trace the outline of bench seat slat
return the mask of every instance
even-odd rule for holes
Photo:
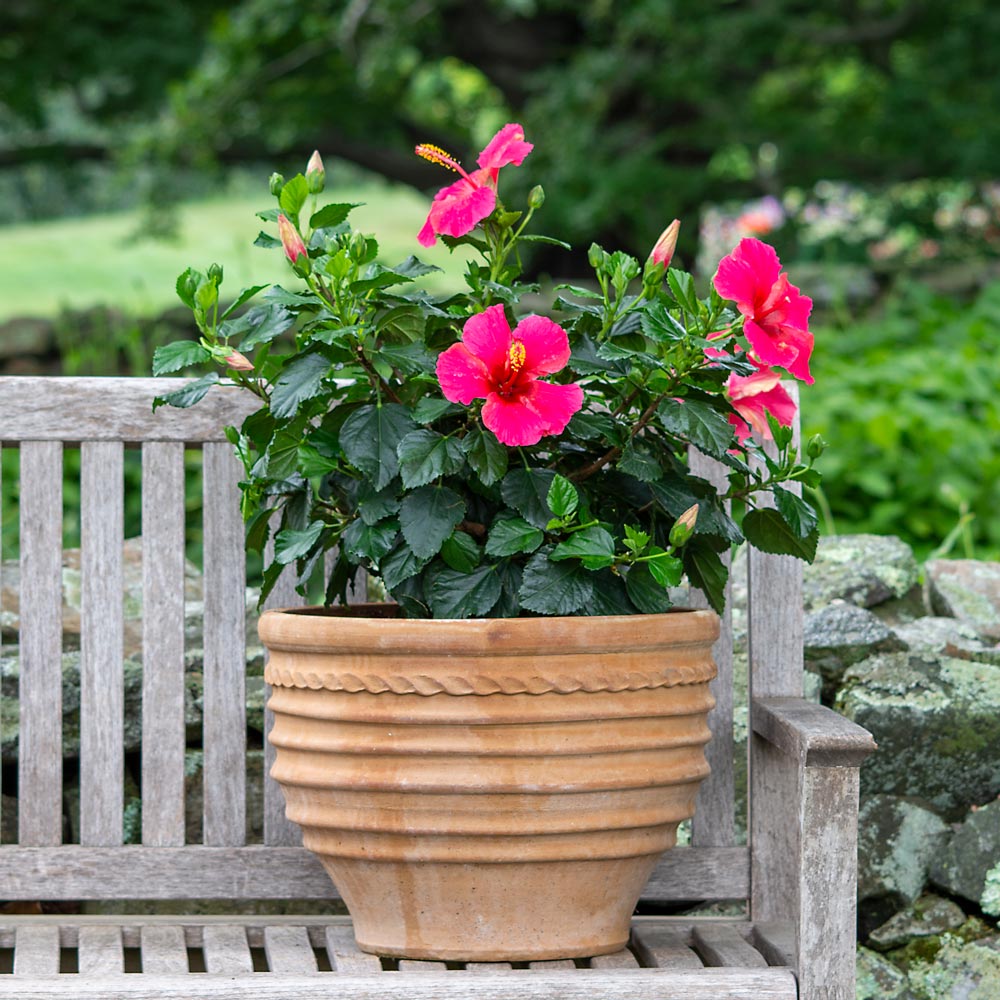
[[[107,925],[80,926],[78,933],[78,970],[81,975],[96,976],[123,972],[123,944],[121,931],[119,927]]]
[[[660,927],[653,925],[633,928],[633,945],[645,966],[668,969],[702,969],[703,963],[696,953],[687,946],[685,933],[680,928]]]
[[[264,928],[264,946],[270,972],[278,974],[306,974],[319,972],[316,957],[313,951],[306,928],[302,926],[273,926]]]
[[[141,934],[141,957],[143,974],[150,976],[184,974],[189,971],[189,966],[186,940],[183,927],[176,925],[143,926]]]
[[[210,974],[239,975],[253,973],[253,963],[245,929],[233,923],[232,925],[214,925],[203,927],[203,949],[206,971]]]
[[[354,974],[368,974],[381,973],[382,967],[379,957],[362,951],[358,948],[351,926],[333,925],[325,928],[325,941],[331,966],[337,973]]]
[[[18,927],[14,952],[13,972],[15,977],[28,976],[46,976],[58,974],[60,963],[60,940],[58,927],[53,925]]]
[[[735,927],[722,925],[700,925],[693,929],[694,942],[706,965],[719,966],[766,967],[768,963],[764,957],[746,941]]]

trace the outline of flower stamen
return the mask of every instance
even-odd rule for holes
[[[443,149],[433,144],[423,143],[415,146],[415,154],[431,162],[468,177],[467,173],[455,159]]]
[[[526,357],[526,350],[522,341],[518,340],[514,340],[511,344],[508,355],[509,363],[509,369],[512,374],[516,374],[523,367]]]

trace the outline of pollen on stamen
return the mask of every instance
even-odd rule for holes
[[[458,173],[462,173],[461,169],[453,157],[440,147],[429,143],[423,143],[415,146],[415,152],[418,156]]]
[[[526,358],[526,350],[522,341],[514,340],[509,349],[509,363],[511,372],[518,372],[524,365]]]

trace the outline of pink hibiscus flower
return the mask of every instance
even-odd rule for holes
[[[713,281],[716,291],[723,297],[735,302],[740,313],[745,317],[744,332],[753,351],[764,364],[782,366],[792,375],[810,384],[814,381],[809,371],[809,360],[813,346],[813,336],[808,330],[808,320],[813,300],[800,294],[799,289],[788,282],[787,274],[781,272],[780,260],[773,248],[754,238],[741,239],[735,250],[721,261]]]
[[[494,305],[468,319],[463,328],[462,340],[443,351],[437,362],[437,374],[444,396],[451,401],[467,405],[477,398],[486,398],[481,412],[483,423],[502,443],[512,446],[534,445],[545,435],[561,433],[574,413],[582,407],[583,391],[578,384],[556,384],[540,381],[538,376],[554,374],[564,367],[571,355],[567,335],[561,327],[545,317],[533,315],[525,317],[512,332],[501,305]]]
[[[430,144],[417,145],[415,151],[419,156],[455,171],[461,175],[461,179],[439,191],[435,197],[426,222],[418,234],[418,241],[424,246],[434,245],[437,235],[459,237],[467,234],[480,222],[492,213],[496,204],[496,187],[500,168],[509,164],[520,165],[534,146],[525,141],[523,130],[519,124],[509,123],[497,132],[476,159],[480,169],[467,173],[457,161],[440,148]]]
[[[784,426],[790,426],[796,411],[795,403],[780,383],[781,374],[762,365],[757,372],[747,377],[731,373],[726,384],[727,393],[737,414],[729,414],[729,421],[734,427],[737,438],[741,444],[754,432],[763,440],[769,440],[772,436],[766,415],[769,411]]]

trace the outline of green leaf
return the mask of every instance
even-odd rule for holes
[[[566,250],[572,250],[572,246],[565,242],[556,238],[537,234],[525,234],[518,237],[519,242],[531,242],[557,246]]]
[[[501,493],[504,500],[509,506],[514,507],[529,523],[544,530],[555,514],[548,505],[546,497],[556,475],[553,471],[544,469],[516,469],[506,474],[501,484]]]
[[[267,233],[260,231],[253,244],[255,246],[268,249],[273,249],[282,247],[281,241]]]
[[[276,303],[254,307],[236,321],[240,325],[240,329],[249,331],[239,344],[239,351],[246,352],[263,343],[270,343],[294,324],[294,317],[282,306]]]
[[[307,181],[303,175],[299,174],[284,183],[279,199],[279,203],[283,212],[295,222],[302,207],[308,197],[309,193]]]
[[[402,345],[392,345],[384,344],[379,346],[378,353],[379,358],[386,360],[405,374],[412,374],[431,373],[435,371],[436,363],[436,357],[423,343],[418,342]]]
[[[271,396],[271,412],[276,418],[281,419],[294,415],[301,404],[319,394],[323,388],[323,378],[330,373],[330,361],[318,351],[300,356],[286,365],[275,383]]]
[[[443,543],[440,554],[442,559],[453,569],[462,573],[469,573],[481,563],[482,550],[473,537],[466,532],[457,530]]]
[[[761,508],[748,512],[743,520],[743,531],[748,542],[760,550],[772,554],[791,555],[809,562],[815,558],[818,541],[818,532],[814,526],[805,536],[800,536],[779,511],[771,508]]]
[[[671,602],[664,587],[656,580],[651,571],[648,563],[637,563],[630,568],[625,579],[626,589],[629,599],[645,614],[663,613],[671,607]]]
[[[557,518],[567,518],[576,512],[579,502],[579,495],[575,486],[566,477],[556,474],[546,494],[546,503]]]
[[[507,472],[509,458],[507,449],[491,431],[477,427],[468,433],[462,442],[463,448],[470,466],[485,486],[490,486],[499,481]]]
[[[399,524],[394,519],[371,525],[365,523],[363,519],[359,518],[349,524],[341,537],[341,543],[348,554],[357,562],[367,559],[376,564],[391,550],[399,533]]]
[[[152,407],[154,411],[161,405],[165,404],[180,408],[190,407],[202,399],[213,386],[219,382],[219,376],[217,372],[213,371],[168,394],[154,399]]]
[[[442,476],[458,473],[464,467],[465,457],[461,442],[454,438],[444,436],[437,432],[426,429],[411,431],[400,443],[397,450],[403,484],[408,489],[424,485]]]
[[[817,528],[818,520],[816,512],[809,503],[790,491],[776,485],[773,489],[773,494],[777,509],[791,529],[798,537],[804,539],[811,535]]]
[[[397,449],[400,442],[415,426],[406,408],[398,404],[391,403],[378,406],[371,404],[361,407],[350,415],[340,429],[340,444],[348,461],[373,481],[376,490],[382,490],[399,472]]]
[[[670,267],[667,272],[667,283],[677,302],[688,312],[694,315],[698,314],[699,309],[692,276],[687,273]]]
[[[589,528],[574,532],[565,540],[559,543],[552,552],[550,557],[554,562],[572,558],[581,558],[585,568],[592,570],[607,568],[615,562],[615,541],[606,529],[596,525]]]
[[[458,494],[448,488],[428,485],[421,487],[403,498],[400,510],[400,524],[405,539],[416,555],[422,558],[431,558],[439,552],[443,544],[465,515],[465,502]]]
[[[624,526],[625,538],[625,544],[628,549],[634,553],[640,553],[644,550],[651,540],[649,534],[630,525]]]
[[[392,268],[393,272],[403,277],[414,279],[424,276],[430,273],[443,271],[440,267],[424,263],[412,254],[399,264]]]
[[[435,577],[429,591],[429,597],[434,617],[454,619],[487,616],[501,596],[502,584],[494,566],[486,565],[468,572],[451,569],[441,570]]]
[[[371,491],[370,486],[366,483],[358,496],[358,513],[367,525],[374,524],[386,517],[398,513],[401,501],[395,496],[396,490],[392,485],[378,492]]]
[[[723,458],[734,443],[733,429],[726,416],[700,400],[681,400],[669,399],[661,403],[658,411],[661,424],[669,432],[682,440],[690,443],[712,457]]]
[[[593,595],[582,612],[591,615],[633,615],[637,610],[629,599],[624,581],[620,576],[607,568],[591,573],[590,578],[593,584]]]
[[[279,531],[275,537],[275,547],[274,558],[277,563],[285,565],[305,556],[310,552],[318,540],[325,526],[322,521],[313,521],[305,530],[296,530],[287,528]]]
[[[291,307],[297,307],[317,304],[315,297],[311,294],[290,292],[279,285],[273,285],[262,297],[270,303]]]
[[[646,563],[652,575],[658,584],[666,588],[678,586],[683,575],[683,562],[675,556],[667,554],[663,549],[655,548],[649,553],[658,557]]]
[[[660,478],[662,470],[659,464],[648,449],[641,445],[637,445],[634,438],[629,440],[625,447],[621,458],[617,463],[617,468],[643,482],[652,482]]]
[[[420,424],[429,424],[446,413],[460,413],[463,408],[445,399],[429,397],[424,397],[418,401],[412,412],[413,419]]]
[[[388,591],[392,592],[402,583],[414,576],[422,570],[429,560],[417,556],[407,544],[403,538],[399,538],[395,546],[379,563],[379,570],[382,580]]]
[[[586,413],[579,411],[571,419],[567,429],[570,435],[587,441],[598,439],[611,443],[616,443],[611,440],[615,433],[616,427],[614,420],[607,414],[599,413]]]
[[[179,341],[156,348],[154,352],[152,371],[154,376],[165,374],[205,362],[211,358],[211,352],[196,341]]]
[[[269,479],[278,480],[286,480],[292,477],[298,468],[299,458],[299,447],[301,435],[299,421],[294,425],[276,432],[266,449],[264,468]]]
[[[566,283],[555,285],[555,291],[568,291],[574,296],[587,299],[602,301],[603,297],[598,291]]]
[[[314,445],[307,443],[299,443],[297,450],[297,469],[304,477],[309,478],[326,475],[337,470],[339,466],[337,459],[321,453]]]
[[[242,289],[238,297],[226,310],[222,315],[222,319],[229,317],[233,312],[252,298],[258,293],[269,286],[265,284],[247,287]]]
[[[345,221],[353,208],[358,206],[362,203],[332,203],[321,208],[310,217],[308,226],[312,229],[329,228],[339,225]]]
[[[550,562],[548,558],[552,550],[547,547],[531,557],[524,570],[519,596],[524,608],[541,614],[556,615],[568,615],[578,610],[592,598],[593,585],[588,572],[575,562]]]
[[[725,589],[728,576],[728,570],[719,553],[712,545],[708,539],[700,539],[696,536],[685,545],[682,551],[683,563],[691,585],[704,593],[712,608],[719,614],[723,614],[725,603]],[[728,544],[724,551],[729,552]]]
[[[687,331],[681,322],[670,313],[665,303],[661,300],[657,300],[649,305],[641,316],[641,326],[644,333],[652,340],[662,343],[670,343],[682,340],[687,336]]]
[[[497,556],[506,556],[522,553],[534,552],[544,541],[544,535],[542,531],[521,518],[509,516],[502,516],[495,519],[491,527],[485,548],[487,554]]]
[[[177,295],[185,305],[192,309],[195,305],[195,295],[198,287],[204,281],[205,275],[193,268],[189,267],[177,278],[175,286]]]

